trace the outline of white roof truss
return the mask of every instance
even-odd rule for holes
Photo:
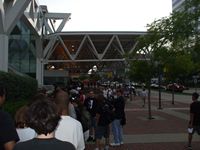
[[[57,36],[60,43],[64,49],[65,53],[69,56],[69,59],[63,60],[53,60],[55,59],[48,60],[56,49],[56,47],[60,44],[56,43],[58,44],[50,51],[52,53],[48,53],[47,62],[85,62],[106,61],[125,61],[124,56],[124,54],[128,52],[128,53],[133,52],[137,44],[137,40],[132,37],[128,40],[135,40],[131,46],[129,41],[129,47],[128,51],[124,49],[124,43],[122,44],[121,40],[127,40],[127,38],[123,39],[121,39],[121,38],[132,35],[131,34],[131,33],[126,34],[125,32],[120,38],[121,34],[113,33],[105,33],[105,35],[109,35],[110,37],[107,41],[104,39],[101,40],[105,40],[106,46],[100,51],[102,52],[98,52],[97,47],[98,46],[94,44],[97,43],[97,42],[94,36],[96,34],[86,33],[84,34],[80,32],[81,33],[75,32],[74,34],[66,32],[66,33],[60,32],[62,33],[56,33]],[[79,39],[80,43],[77,48],[75,52],[76,53],[71,53],[67,46],[67,42],[69,41],[70,36],[79,36]],[[49,38],[51,44],[55,44],[55,40],[54,43],[51,38],[55,36],[51,35],[50,36],[46,36],[46,38]],[[137,32],[132,34],[134,36],[136,33],[136,37],[147,33],[144,32],[138,33]],[[96,32],[97,36],[105,36],[100,32]],[[84,51],[87,50],[83,48],[85,44],[88,51]],[[69,36],[68,37],[65,41],[65,36]],[[84,58],[83,57],[79,57],[80,55],[84,55]],[[50,50],[53,46],[49,47],[48,46],[48,50],[50,47]],[[85,57],[88,57],[87,60]],[[46,49],[44,52],[47,51]],[[112,49],[114,48],[115,50]]]
[[[4,28],[6,33],[9,34],[12,30],[16,24],[17,22],[23,14],[25,10],[31,1],[31,0],[17,0],[12,7],[8,8],[7,9],[5,16],[5,26]],[[32,0],[33,1],[35,0]]]
[[[3,5],[3,1],[1,0],[0,1],[0,34],[3,33],[4,33],[4,21],[5,15],[3,14],[5,14]]]

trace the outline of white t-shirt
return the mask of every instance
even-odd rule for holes
[[[104,89],[103,92],[104,97],[107,98],[107,94],[108,90],[106,89]]]
[[[147,96],[147,91],[146,90],[142,90],[141,93],[141,97],[146,98]]]
[[[80,122],[73,118],[69,116],[61,116],[61,119],[57,128],[55,132],[55,137],[60,140],[62,141],[66,141],[71,143],[75,146],[76,150],[84,150],[85,148],[85,144],[84,139],[82,126]]]
[[[16,130],[20,140],[18,141],[21,142],[22,142],[35,138],[37,134],[36,134],[35,130],[32,129],[28,127],[29,128],[17,128]]]

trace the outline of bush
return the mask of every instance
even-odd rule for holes
[[[28,102],[27,100],[20,100],[13,102],[15,101],[8,101],[6,100],[4,105],[3,106],[3,110],[4,110],[10,114],[12,114],[10,115],[14,118],[16,111],[21,107],[29,103]]]
[[[6,97],[6,101],[4,105],[3,104],[3,109],[10,113],[14,118],[14,116],[16,111],[22,106],[27,104],[29,99],[34,95],[36,94],[38,86],[36,80],[28,76],[21,76],[13,73],[9,73],[3,72],[0,71],[0,85],[4,86],[6,88],[7,92]]]
[[[6,97],[7,101],[18,101],[22,99],[31,99],[29,98],[36,94],[38,85],[36,80],[30,77],[26,76],[21,76],[13,73],[9,73],[3,72],[0,71],[0,84],[7,88],[7,93]]]

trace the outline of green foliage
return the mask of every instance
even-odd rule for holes
[[[37,82],[36,80],[32,78],[27,76],[23,76],[17,75],[13,73],[10,73],[0,72],[0,84],[6,87],[7,91],[7,100],[12,101],[16,101],[22,99],[28,99],[34,95],[37,91]]]
[[[3,108],[4,110],[12,115],[13,118],[15,114],[18,109],[23,106],[27,104],[29,102],[26,100],[12,101],[7,101],[6,99],[5,104],[3,104]]]
[[[147,83],[152,77],[152,71],[153,73],[152,66],[148,61],[135,60],[137,61],[132,62],[131,65],[129,72],[129,78],[134,81],[143,83]]]
[[[172,81],[174,81],[178,79],[180,80],[184,80],[190,73],[194,71],[194,64],[192,60],[190,55],[186,54],[171,54],[170,57],[168,57],[166,61],[167,61],[166,65],[165,66],[165,73],[167,80]]]
[[[133,58],[137,58],[138,55],[143,56],[144,60],[148,61],[148,64],[152,67],[151,69],[155,71],[155,63],[159,62],[161,68],[164,73],[165,78],[169,80],[174,81],[178,79],[183,80],[190,74],[196,71],[196,72],[200,70],[200,43],[199,45],[200,37],[200,33],[198,28],[199,24],[200,12],[200,0],[186,0],[181,10],[173,13],[168,17],[162,18],[153,22],[146,27],[148,27],[147,34],[142,36],[138,38],[138,43],[136,46],[135,50],[132,54],[127,57],[128,59]],[[142,74],[134,71],[143,71],[136,68],[141,66],[137,63],[130,63],[130,77],[137,79],[139,79],[139,76],[143,78],[143,75],[136,76],[136,74]],[[151,76],[156,75],[152,71]],[[146,73],[143,69],[144,75]]]

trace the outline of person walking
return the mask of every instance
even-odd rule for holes
[[[200,101],[198,101],[199,95],[198,93],[194,92],[192,95],[192,101],[193,101],[190,105],[190,118],[188,126],[188,149],[191,150],[192,148],[191,144],[193,135],[196,131],[199,136],[200,134]]]
[[[141,92],[141,95],[140,95],[142,99],[143,103],[143,105],[141,106],[145,107],[146,100],[147,94],[147,92],[144,87]]]

